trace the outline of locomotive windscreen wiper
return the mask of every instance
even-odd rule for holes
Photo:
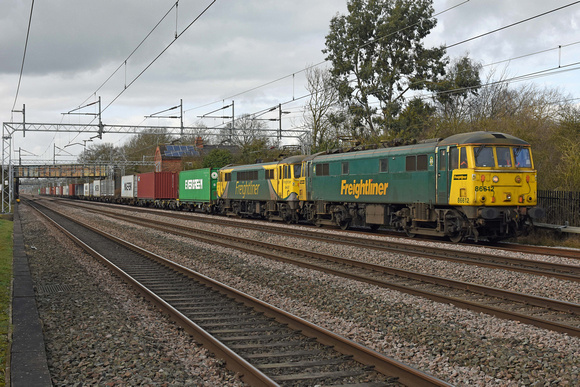
[[[485,147],[485,145],[481,145],[475,152],[475,157],[477,158],[481,152]]]

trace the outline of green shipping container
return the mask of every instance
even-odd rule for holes
[[[210,168],[203,169],[191,170],[179,172],[179,200],[182,202],[209,203],[215,201],[217,198],[217,189],[218,169]]]

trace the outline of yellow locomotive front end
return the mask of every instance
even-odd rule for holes
[[[459,168],[453,170],[449,200],[451,205],[492,206],[537,206],[537,173],[533,166],[533,162],[530,148],[521,146],[517,147],[480,145],[481,146],[466,146],[458,148],[459,154]]]
[[[543,217],[543,210],[537,207],[537,172],[534,167],[530,145],[482,143],[484,144],[463,144],[454,149],[456,155],[450,155],[450,159],[457,163],[452,169],[449,194],[449,205],[460,206],[471,221],[473,235],[486,235],[489,239],[497,239],[518,235],[531,225],[532,219]]]

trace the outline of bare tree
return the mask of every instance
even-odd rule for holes
[[[220,143],[231,143],[231,145],[237,145],[243,148],[248,146],[258,140],[264,140],[268,144],[268,137],[265,129],[267,129],[267,124],[263,121],[254,119],[251,115],[245,114],[235,120],[233,130],[231,123],[227,124],[226,127],[220,130]]]
[[[331,121],[331,113],[337,108],[338,100],[338,92],[332,82],[332,77],[329,70],[311,67],[306,70],[307,84],[306,88],[310,93],[310,98],[305,107],[304,120],[306,127],[311,130],[311,149],[318,150],[325,147],[328,142],[330,136],[337,134],[332,132],[333,125]]]

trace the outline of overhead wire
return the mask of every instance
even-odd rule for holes
[[[480,38],[518,25],[535,19],[572,6],[579,3],[580,1],[576,1],[571,3],[536,15],[484,33],[480,34],[450,45],[444,46],[442,47],[446,49],[460,45]],[[301,70],[265,83],[247,90],[222,99],[231,99],[233,98],[269,85],[294,76],[296,74],[321,65],[327,62],[327,60],[308,66]],[[385,36],[366,43],[358,47],[357,50],[379,40],[385,39],[392,35],[412,27],[421,23],[420,21]],[[433,15],[435,17],[467,3],[470,0],[468,0],[461,3]],[[192,108],[183,111],[188,111],[212,105],[221,101],[222,100],[212,102]],[[541,53],[580,43],[576,42],[566,45],[558,46],[560,47],[537,52],[537,53]],[[521,57],[516,57],[501,62],[518,59]],[[256,114],[263,113],[263,111],[260,111]],[[533,55],[536,53],[528,54],[529,55]],[[486,66],[492,65],[491,63]]]
[[[512,78],[494,81],[476,86],[465,87],[439,92],[435,92],[427,94],[419,95],[420,100],[421,99],[433,98],[435,95],[439,95],[474,89],[484,87],[490,87],[498,84],[523,81],[552,75],[565,72],[580,70],[580,67],[572,67],[580,65],[580,62],[575,62],[566,65],[562,65],[512,77]],[[514,59],[518,59],[532,55],[547,52],[555,49],[549,49],[547,50],[542,50],[537,52],[516,57],[493,63],[482,65],[483,67],[495,64],[503,63]],[[281,103],[282,106],[303,99],[307,98],[313,95],[313,93],[309,93],[297,98]],[[268,112],[272,108],[267,108],[250,114],[251,115],[260,115]],[[560,46],[563,47],[568,46],[580,43],[580,42],[576,42]],[[320,92],[324,90],[316,90]]]
[[[576,1],[565,5],[542,13],[519,21],[487,32],[453,44],[446,46],[447,49],[477,39],[503,30],[532,20],[549,14],[569,7],[576,4],[580,3],[580,1]]]
[[[34,5],[34,0],[32,0],[27,30],[22,61],[20,71],[17,88],[12,110],[14,110],[16,105],[19,93],[23,72],[25,61],[27,50],[31,27]]]
[[[93,95],[96,95],[99,90],[124,66],[126,67],[127,62],[154,32],[170,13],[175,7],[177,10],[178,1],[173,4],[170,8],[165,14],[151,30],[128,56],[99,87],[86,99],[78,106],[84,105],[87,101],[91,99]],[[176,39],[177,37],[177,30],[176,32]]]
[[[101,111],[101,113],[108,109],[141,75],[147,71],[151,66],[155,62],[188,30],[202,15],[206,13],[209,9],[217,0],[213,0],[197,17],[178,34],[177,31],[177,15],[176,18],[176,27],[175,36],[173,40],[150,62],[130,83],[125,85],[121,92],[107,105]],[[166,13],[150,32],[147,35],[141,42],[111,75],[105,81],[105,82],[82,103],[79,106],[83,105],[87,101],[101,89],[114,75],[140,47],[148,38],[168,15],[174,7],[177,10],[178,0]],[[95,121],[96,117],[90,121],[89,125]]]
[[[329,60],[325,60],[320,62],[310,65],[300,70],[296,71],[291,74],[286,75],[244,91],[235,94],[209,103],[184,110],[185,112],[198,109],[209,106],[222,101],[223,100],[228,100],[236,97],[256,90],[288,78],[293,77],[297,74],[299,74],[308,70],[322,65]],[[421,24],[422,20],[413,24],[407,26],[386,36],[376,39],[370,41],[358,47],[359,48],[364,47],[378,40],[386,39],[396,33],[400,32],[417,25]],[[446,9],[433,15],[431,18],[433,18],[465,4],[471,0],[466,0],[462,2]]]
[[[447,48],[454,47],[468,42],[494,33],[514,26],[535,19],[571,6],[580,3],[580,0],[542,13],[499,28],[444,47]],[[220,102],[226,99],[230,99],[283,80],[290,77],[294,77],[298,73],[303,72],[310,68],[313,68],[327,62],[323,61],[307,67],[301,70],[255,87],[235,94],[231,96],[207,104],[184,110],[184,113],[193,110]],[[121,96],[128,87],[132,85],[176,40],[180,36],[212,6],[218,0],[214,0],[197,18],[178,35],[176,30],[176,38],[140,73],[105,107],[104,111]],[[443,11],[434,15],[436,16],[467,3],[470,0],[467,0]],[[297,99],[293,97],[292,101],[288,101],[283,104],[294,102]],[[177,2],[167,13],[164,17],[177,5]],[[552,49],[536,52],[539,53],[546,52],[554,49]],[[306,98],[308,95],[297,98],[299,99]],[[122,63],[119,67],[120,69],[123,65]],[[511,58],[518,59],[522,57]],[[570,44],[570,45],[578,43],[578,42]],[[533,53],[525,56],[533,55]],[[111,78],[109,77],[105,83]],[[411,28],[409,26],[404,28]],[[385,37],[380,38],[384,39]]]
[[[127,85],[123,89],[102,111],[103,112],[109,108],[134,82],[141,77],[141,75],[151,67],[171,46],[198,20],[215,4],[217,0],[213,0],[196,18],[177,35],[175,37],[146,67]]]

